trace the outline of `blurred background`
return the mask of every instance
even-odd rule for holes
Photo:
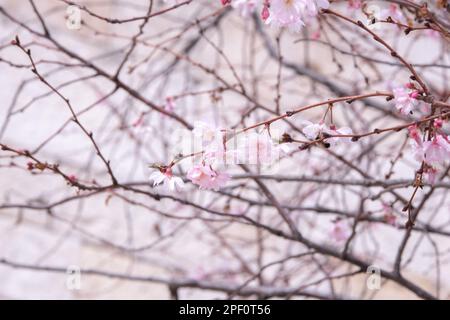
[[[187,182],[185,191],[177,194],[151,185],[149,164],[167,164],[175,157],[178,139],[190,135],[190,129],[166,114],[154,110],[150,105],[175,114],[190,124],[200,120],[216,128],[242,128],[302,106],[335,97],[384,90],[408,82],[409,74],[384,49],[359,30],[330,17],[319,17],[298,34],[269,27],[256,16],[242,17],[236,9],[222,7],[219,1],[196,0],[149,19],[140,31],[143,19],[114,24],[110,21],[146,16],[150,1],[76,1],[82,22],[79,28],[69,22],[76,16],[68,1],[34,0],[54,42],[43,34],[42,24],[29,1],[1,0],[0,73],[0,142],[18,151],[27,150],[44,163],[56,165],[69,177],[94,189],[81,190],[50,170],[29,169],[30,159],[12,152],[0,151],[0,260],[0,299],[159,299],[272,298],[270,290],[289,291],[272,297],[295,298],[416,299],[418,295],[397,283],[382,278],[380,289],[370,290],[367,285],[369,274],[338,258],[326,255],[247,223],[242,215],[281,230],[287,230],[278,214],[252,180],[238,177],[247,174],[235,165],[222,168],[234,178],[219,192],[203,190]],[[406,216],[391,190],[408,199],[414,189],[404,182],[413,180],[418,165],[411,157],[404,130],[337,146],[330,151],[319,147],[299,152],[295,145],[286,156],[269,168],[251,167],[253,174],[299,177],[297,181],[264,180],[267,186],[289,212],[301,232],[317,243],[341,252],[346,244],[335,233],[351,232],[355,216],[364,211],[372,218],[358,223],[350,252],[378,270],[391,270],[405,232]],[[450,298],[450,242],[448,186],[442,186],[426,203],[403,256],[403,276],[439,298]],[[407,37],[396,25],[383,25],[374,28],[417,68],[435,91],[448,95],[449,42],[438,34],[424,30]],[[370,98],[360,102],[336,104],[333,110],[334,123],[359,133],[408,122],[385,98]],[[74,121],[66,102],[33,74],[27,54],[9,43],[17,34],[22,45],[30,49],[39,74],[69,101],[81,124],[93,137],[122,187],[109,189],[111,177],[91,140]],[[307,111],[271,127],[275,133],[293,132],[306,121],[319,122],[327,107]],[[352,9],[346,1],[334,1],[332,8],[354,19],[367,19],[360,9]],[[363,185],[357,181],[403,182],[390,187]],[[152,13],[174,6],[170,2],[153,1]],[[390,1],[368,1],[374,11],[386,9]],[[192,164],[189,159],[176,167],[175,173],[183,175]],[[421,105],[415,118],[429,111],[425,105]],[[427,185],[417,198],[419,204],[429,189]],[[119,67],[119,83],[113,78]],[[152,195],[167,195],[158,201]]]

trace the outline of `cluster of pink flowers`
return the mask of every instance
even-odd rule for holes
[[[233,164],[264,165],[270,166],[278,160],[282,154],[287,154],[290,150],[286,143],[282,143],[282,139],[272,138],[268,131],[260,133],[252,132],[241,132],[237,133],[232,131],[228,132],[224,130],[220,130],[205,122],[195,122],[192,132],[192,136],[184,136],[189,140],[185,147],[188,147],[181,154],[190,155],[185,157],[181,156],[169,165],[165,166],[153,165],[157,170],[151,174],[150,178],[153,182],[153,187],[162,184],[170,191],[178,191],[182,190],[184,182],[181,178],[173,175],[172,168],[177,162],[185,158],[189,158],[193,163],[192,167],[187,170],[186,178],[194,184],[198,185],[201,189],[218,190],[226,185],[231,178],[229,174],[219,171],[217,168],[224,165]],[[328,128],[329,133],[336,132]]]
[[[444,164],[446,160],[450,159],[450,138],[444,134],[437,131],[432,139],[423,141],[420,135],[420,132],[416,126],[411,126],[409,129],[409,133],[411,140],[411,145],[414,157],[417,161],[426,163],[423,171],[426,179],[430,183],[434,184],[438,171],[436,166]],[[441,126],[441,120],[437,120],[435,127]]]
[[[395,87],[393,90],[394,99],[396,108],[403,114],[411,114],[418,103],[419,92],[413,88],[409,85]]]
[[[307,23],[318,15],[320,9],[325,9],[329,7],[329,0],[221,0],[222,4],[226,5],[230,4],[239,11],[242,16],[247,17],[255,11],[258,6],[262,5],[261,16],[266,23],[279,28],[287,28],[292,31],[297,32]]]

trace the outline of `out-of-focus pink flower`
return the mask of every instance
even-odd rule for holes
[[[178,4],[182,2],[182,0],[164,0],[165,3],[169,5],[174,5]]]
[[[73,184],[78,182],[78,178],[74,175],[73,174],[68,176],[68,181]]]
[[[269,16],[266,20],[266,23],[270,24],[276,27],[285,27],[294,32],[298,32],[305,24],[304,20],[316,16],[318,13],[320,8],[328,8],[329,4],[328,0],[270,0],[270,12]]]
[[[27,163],[27,170],[31,170],[30,171],[34,169],[34,163],[30,161],[28,162]]]
[[[435,165],[444,163],[446,159],[450,159],[450,145],[449,138],[439,134],[434,137],[431,141],[424,141],[420,138],[420,134],[416,126],[409,127],[409,135],[411,139],[411,145],[413,153],[414,158],[419,162],[423,161],[431,167]],[[429,172],[432,174],[432,171]]]
[[[143,124],[144,120],[144,118],[145,114],[143,113],[141,113],[141,114],[132,124],[133,127],[137,127]]]
[[[393,90],[394,99],[396,108],[402,113],[405,114],[409,114],[411,113],[418,102],[417,98],[418,96],[418,92],[414,90],[409,89],[405,86],[398,86],[400,87],[395,87]]]
[[[349,0],[348,3],[348,8],[352,10],[356,10],[362,8],[362,1],[360,0]]]
[[[440,39],[441,35],[440,36],[440,32],[436,31],[437,30],[428,29],[424,31],[426,32],[424,33],[427,38],[432,39]]]
[[[201,266],[195,268],[192,273],[190,273],[189,277],[193,279],[198,281],[207,279],[208,278],[208,274],[205,269]]]
[[[265,21],[269,18],[270,14],[270,11],[267,4],[265,3],[261,12],[261,18]]]
[[[184,188],[184,184],[183,180],[179,177],[174,177],[171,168],[160,167],[157,171],[155,171],[150,175],[149,179],[153,181],[153,186],[156,186],[162,183],[163,183],[166,188],[170,191],[180,191]]]
[[[443,127],[444,121],[441,119],[435,119],[433,123],[433,125],[434,127],[439,129]]]
[[[173,97],[167,97],[165,100],[164,110],[165,109],[167,111],[172,113],[174,110],[176,106]]]
[[[218,190],[222,187],[229,181],[230,177],[227,173],[224,173],[213,170],[210,166],[200,165],[196,165],[190,169],[187,174],[187,178],[191,180],[195,184],[199,185],[201,189],[207,189]]]
[[[413,125],[408,127],[409,135],[413,140],[419,144],[423,143],[422,142],[420,135],[420,131],[418,129],[416,125]]]
[[[424,156],[423,160],[430,165],[443,163],[445,160],[450,158],[450,144],[448,140],[441,135],[437,135],[432,141],[427,141],[423,142]]]
[[[239,157],[240,163],[255,164],[259,165],[264,164],[271,164],[278,160],[280,155],[280,149],[274,143],[271,137],[267,134],[263,134],[249,133],[242,137],[243,139],[237,149],[237,153]]]
[[[334,224],[333,228],[331,232],[331,237],[336,241],[341,242],[346,240],[350,237],[351,233],[350,227],[348,223],[344,220],[339,220],[334,223]]]
[[[299,0],[292,0],[288,1],[282,0],[272,0],[270,4],[270,13],[268,18],[266,19],[266,23],[280,28],[287,27],[292,31],[297,32],[305,25],[302,14],[303,5],[303,1]]]
[[[330,134],[331,135],[337,135],[348,136],[353,134],[353,132],[351,128],[347,127],[342,127],[338,129],[334,128],[336,127],[331,127],[326,133]],[[351,137],[333,137],[326,140],[333,146],[336,145],[340,142],[349,142],[351,139]]]
[[[426,166],[423,172],[424,174],[424,178],[426,182],[432,185],[435,184],[437,178],[438,172],[438,171],[435,167],[427,166]]]
[[[253,13],[260,2],[260,0],[233,0],[231,4],[233,8],[237,9],[242,17],[248,17]]]
[[[405,17],[402,12],[396,4],[390,4],[388,8],[383,9],[379,12],[379,16],[377,18],[380,20],[387,20],[390,16],[394,21],[402,23],[406,23],[406,21]]]
[[[302,131],[309,140],[315,140],[321,136],[319,135],[332,135],[330,136],[338,135],[352,135],[353,133],[352,129],[348,127],[342,127],[338,129],[334,126],[329,127],[322,121],[316,124],[308,121],[303,121],[306,125]],[[348,137],[333,137],[326,140],[332,146],[336,145],[340,142],[348,141],[351,139]]]
[[[392,207],[385,203],[382,204],[383,208],[383,218],[385,222],[393,226],[395,226],[397,223],[397,218],[395,215]]]

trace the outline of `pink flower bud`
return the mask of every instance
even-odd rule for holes
[[[316,31],[311,34],[311,38],[312,40],[316,40],[320,39],[320,34],[321,36],[320,30],[318,30]]]
[[[267,5],[264,5],[264,6],[261,13],[261,17],[264,21],[268,19],[270,15],[270,13]]]
[[[77,182],[77,177],[74,175],[69,175],[68,178],[69,182],[73,184]]]

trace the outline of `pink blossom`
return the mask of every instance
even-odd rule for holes
[[[423,161],[430,166],[441,164],[446,160],[450,158],[450,145],[449,138],[442,135],[438,135],[434,137],[431,141],[422,141],[422,140],[416,126],[410,126],[409,129],[409,136],[412,138],[410,143],[412,148],[414,158],[418,161]]]
[[[421,144],[422,142],[420,135],[420,131],[418,129],[416,125],[411,125],[413,126],[409,126],[408,129],[410,138],[412,138],[417,144]]]
[[[228,174],[220,172],[213,170],[210,166],[200,165],[196,165],[190,169],[187,174],[187,178],[191,180],[195,184],[199,185],[201,189],[211,189],[217,191],[222,187],[229,181],[230,177]]]
[[[430,29],[426,29],[428,30],[425,30],[425,36],[430,39],[440,39],[441,34],[438,31]]]
[[[443,163],[445,160],[450,158],[450,144],[447,139],[441,135],[437,135],[432,141],[425,141],[423,144],[424,155],[423,160],[427,163],[431,165],[436,164]]]
[[[336,241],[340,242],[344,241],[350,237],[351,232],[349,224],[345,221],[343,220],[339,220],[335,222],[333,228],[331,232],[331,237]]]
[[[326,9],[329,7],[329,1],[327,0],[303,0],[303,2],[306,8],[306,14],[310,17],[315,17],[319,12],[319,11],[321,8]]]
[[[221,139],[217,138],[205,147],[203,154],[203,162],[211,165],[216,163],[217,164],[233,164],[237,163],[238,155],[238,151],[233,149],[227,148],[227,144]]]
[[[409,89],[404,86],[400,86],[393,89],[394,99],[396,108],[402,113],[405,114],[413,113],[412,112],[417,103],[418,92],[414,90]]]
[[[315,17],[318,13],[320,8],[328,8],[329,4],[328,0],[270,0],[270,14],[266,21],[266,23],[270,24],[276,27],[286,27],[295,32],[299,32],[301,28],[305,25],[305,19]]]
[[[288,27],[291,31],[298,32],[304,25],[302,13],[303,7],[303,2],[300,0],[291,0],[287,1],[283,0],[271,0],[270,11],[269,17],[266,19],[266,23],[280,28],[284,27]]]
[[[356,10],[362,8],[362,1],[360,0],[349,0],[348,5],[349,9],[354,10]]]
[[[264,4],[263,8],[261,12],[261,18],[265,21],[269,18],[270,14],[270,11],[267,4]]]
[[[233,8],[237,9],[242,17],[249,17],[255,10],[260,1],[261,0],[233,0],[231,4]]]
[[[153,172],[150,176],[149,179],[153,181],[153,185],[154,187],[162,183],[163,183],[166,188],[170,191],[180,191],[184,188],[184,184],[183,180],[179,177],[174,177],[171,168],[162,167],[157,171]]]
[[[167,97],[165,100],[164,110],[165,109],[167,111],[172,113],[174,110],[176,106],[173,97]]]
[[[74,175],[73,174],[68,176],[68,181],[73,184],[77,183],[78,182],[78,178]]]
[[[174,5],[178,4],[182,2],[182,0],[164,0],[165,3],[169,5]]]
[[[398,22],[403,23],[407,22],[402,12],[396,4],[390,4],[389,7],[381,10],[378,17],[379,20],[387,20],[390,16],[394,21]]]
[[[196,121],[194,124],[193,135],[194,133],[195,138],[199,138],[201,142],[202,146],[207,146],[218,138],[218,134],[220,137],[220,131],[216,127],[209,124],[205,122],[200,121]]]
[[[438,171],[435,167],[427,166],[426,166],[423,172],[424,174],[424,178],[426,182],[432,185],[435,184],[437,178],[438,172]]]
[[[310,37],[312,40],[316,40],[320,39],[321,33],[319,28],[318,30],[314,31],[311,35]]]

